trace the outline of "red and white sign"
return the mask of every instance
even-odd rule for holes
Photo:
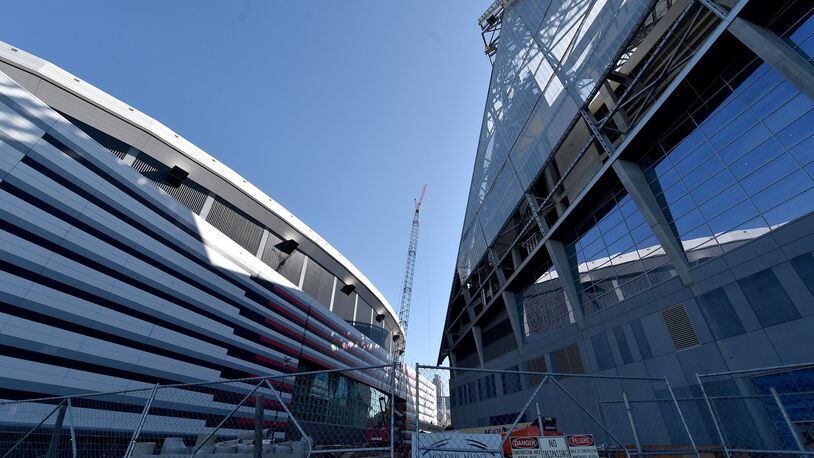
[[[592,435],[588,434],[581,434],[579,435],[571,435],[567,436],[568,447],[572,458],[598,458],[598,452]]]
[[[511,447],[513,448],[522,449],[539,448],[539,440],[535,437],[511,437]]]
[[[511,437],[510,440],[513,458],[541,458],[543,455],[540,447],[540,443],[537,437]]]

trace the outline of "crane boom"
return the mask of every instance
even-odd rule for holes
[[[415,209],[412,222],[410,237],[408,248],[406,265],[403,279],[401,295],[399,305],[399,321],[403,334],[402,338],[399,340],[394,353],[394,358],[398,363],[402,362],[406,348],[406,337],[408,328],[416,259],[418,237],[419,231],[419,217],[427,187],[425,184],[418,198],[415,202]]]

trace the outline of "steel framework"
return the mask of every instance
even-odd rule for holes
[[[425,184],[419,197],[415,202],[415,208],[411,226],[411,230],[406,263],[401,292],[399,314],[399,323],[402,329],[403,335],[394,349],[394,360],[398,362],[402,362],[406,348],[406,339],[409,321],[411,301],[417,250],[417,246],[419,230],[419,221],[420,211],[426,191],[427,187]]]

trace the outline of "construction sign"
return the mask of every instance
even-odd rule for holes
[[[510,442],[513,458],[569,458],[570,456],[565,436],[546,436],[544,437],[511,437]]]
[[[567,436],[568,447],[572,458],[597,458],[599,457],[595,443],[592,435],[588,434],[583,434],[579,435],[571,435]]]

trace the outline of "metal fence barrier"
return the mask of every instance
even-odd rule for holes
[[[511,453],[511,437],[592,434],[599,453],[605,456],[711,456],[814,455],[814,363],[708,374],[697,374],[696,384],[673,389],[666,378],[610,376],[548,372],[494,370],[415,365],[415,370],[390,364],[333,370],[304,371],[285,375],[196,383],[146,386],[124,391],[87,393],[61,397],[0,401],[0,458],[30,456],[65,457],[104,456],[205,456],[216,457],[397,456],[429,457],[462,455],[503,457]]]
[[[814,455],[814,363],[800,364],[696,375],[698,386],[714,426],[717,448],[728,458],[734,455]]]
[[[23,400],[0,401],[0,458],[23,456],[71,457],[100,456],[280,456],[302,457],[322,454],[376,456],[393,456],[397,438],[393,433],[397,383],[393,364],[342,369],[301,372],[284,375],[188,384],[158,385],[142,389]]]
[[[469,436],[447,431],[439,419],[436,426],[423,424],[416,430],[417,438],[413,443],[419,453],[453,451],[461,453],[479,452],[502,456],[510,451],[507,443],[512,436],[527,436],[577,434],[592,434],[600,452],[619,455],[676,454],[698,455],[699,451],[685,417],[669,383],[663,378],[607,376],[563,373],[452,368],[435,366],[418,366],[418,373],[434,381],[440,392],[449,395],[452,410],[451,421],[457,430],[476,431],[481,424],[504,424],[499,430],[501,440],[488,446],[472,442]],[[519,411],[494,416],[494,412],[505,412],[508,398],[511,405],[523,405]],[[419,402],[419,417],[425,403]],[[554,431],[546,431],[546,423]],[[551,418],[556,419],[556,427],[552,423]]]

